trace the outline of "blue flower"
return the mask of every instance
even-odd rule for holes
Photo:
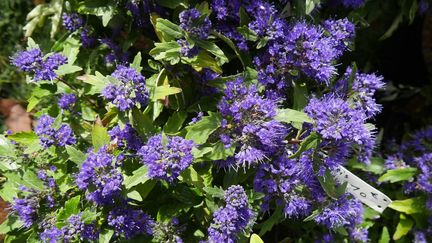
[[[152,235],[152,227],[154,223],[152,219],[146,214],[140,210],[136,209],[126,205],[122,205],[114,208],[109,212],[107,219],[108,225],[114,229],[115,235],[119,236],[124,235],[125,239],[129,239],[136,235],[145,234]]]
[[[76,13],[72,13],[68,14],[69,13],[63,13],[62,17],[63,25],[68,31],[73,32],[77,30],[81,27],[83,26],[84,22],[82,18]]]
[[[40,138],[40,142],[43,147],[47,148],[53,145],[58,146],[62,146],[71,145],[76,143],[76,139],[73,132],[71,128],[68,124],[63,124],[57,129],[53,128],[54,123],[54,119],[48,115],[42,115],[39,119],[38,125],[36,127],[35,131],[36,135]]]
[[[39,48],[33,48],[33,49],[25,51],[20,52],[16,54],[15,55],[11,60],[12,64],[20,69],[25,72],[35,72],[39,67],[42,63],[42,58],[43,54]]]
[[[138,154],[141,158],[142,163],[148,167],[148,174],[150,178],[154,178],[164,180],[171,183],[175,181],[182,171],[189,167],[193,161],[192,149],[194,145],[193,141],[184,139],[181,137],[176,136],[170,137],[164,137],[161,135],[157,135],[150,137],[147,142],[138,152]]]
[[[117,168],[116,159],[113,155],[108,153],[106,146],[102,146],[97,152],[89,151],[87,158],[83,163],[78,174],[77,175],[75,180],[77,185],[80,190],[86,191],[86,199],[99,205],[113,204],[116,198],[120,198],[121,194],[123,180],[123,176]]]
[[[110,75],[120,81],[120,84],[111,84],[105,87],[102,91],[102,96],[106,99],[111,102],[119,108],[119,110],[124,111],[132,109],[135,105],[139,104],[143,106],[147,105],[148,97],[148,92],[145,86],[145,78],[133,68],[127,67],[120,64],[115,71]]]
[[[77,101],[77,97],[72,92],[71,94],[63,93],[59,99],[58,102],[59,107],[64,110],[72,110],[73,106]]]
[[[143,144],[142,140],[135,129],[128,123],[123,127],[125,128],[121,129],[120,125],[118,125],[114,127],[109,131],[108,132],[111,137],[111,140],[114,140],[118,146],[122,147],[126,147],[132,150],[137,151],[140,149]]]
[[[199,17],[201,17],[201,13],[196,9],[192,8],[187,10],[182,11],[179,15],[180,23],[180,27],[184,30],[191,36],[198,37],[196,38],[203,39],[207,39],[212,27],[211,23],[208,17],[206,16],[202,18]]]

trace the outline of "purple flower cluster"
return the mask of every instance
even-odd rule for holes
[[[327,31],[330,36],[333,43],[332,44],[335,48],[336,53],[337,51],[337,56],[341,56],[346,49],[347,51],[347,44],[352,41],[355,36],[355,25],[346,18],[336,20],[330,19],[323,22],[323,28]]]
[[[334,0],[334,3],[337,4],[344,6],[346,8],[350,8],[355,9],[360,7],[364,4],[365,0]]]
[[[67,63],[67,58],[59,53],[55,53],[49,56],[44,59],[42,56],[43,54],[39,48],[34,48],[29,50],[20,52],[15,55],[12,59],[12,64],[24,71],[29,73],[34,74],[34,80],[37,81],[43,80],[47,80],[51,81],[57,78],[57,74],[55,72],[58,68],[60,66]]]
[[[82,214],[75,214],[77,215],[73,215],[68,218],[68,225],[64,226],[62,229],[64,242],[74,242],[78,240],[82,241],[87,240],[92,241],[96,241],[98,238],[99,234],[94,224],[85,224],[82,220]]]
[[[132,207],[125,205],[122,206],[113,208],[109,213],[107,219],[108,225],[113,228],[117,236],[123,235],[126,239],[130,239],[134,236],[141,234],[145,234],[152,235],[152,227],[154,223],[150,216],[149,216],[140,210],[134,209]]]
[[[138,72],[133,68],[119,65],[115,71],[110,75],[115,78],[120,82],[117,84],[110,84],[102,90],[102,96],[106,99],[114,104],[119,110],[124,111],[129,110],[139,103],[142,107],[146,105],[148,100],[148,92],[145,85],[145,78]]]
[[[310,99],[309,103],[304,110],[316,123],[313,130],[320,134],[325,139],[332,142],[324,145],[329,146],[334,146],[340,154],[345,155],[347,154],[348,145],[358,145],[360,152],[359,160],[360,159],[366,163],[371,155],[374,144],[374,140],[372,132],[368,128],[365,123],[367,117],[363,111],[352,107],[348,102],[332,94],[328,94],[319,99],[315,97]],[[343,162],[343,155],[342,158],[334,163],[328,163],[328,166],[333,167]]]
[[[23,198],[15,198],[12,204],[12,207],[13,211],[17,213],[20,219],[24,224],[23,227],[28,228],[32,226],[34,222],[38,219],[38,212],[40,199],[38,196],[38,194],[31,190],[25,188],[21,188],[21,189],[25,189],[25,191],[29,191],[31,193]]]
[[[267,49],[260,55],[254,59],[255,66],[258,70],[258,79],[261,83],[277,90],[279,90],[289,86],[291,80],[296,79],[299,75],[299,71],[308,77],[322,83],[328,84],[330,79],[336,74],[336,69],[333,62],[346,50],[346,45],[354,35],[354,27],[349,21],[345,20],[334,20],[326,22],[324,27],[309,24],[303,21],[290,24],[285,23],[286,27],[280,27],[281,34],[274,34],[275,38],[269,42]],[[327,26],[328,34],[324,31]]]
[[[191,45],[187,40],[183,39],[180,39],[176,41],[180,46],[181,47],[180,52],[181,55],[185,57],[191,58],[199,54],[199,48],[195,45]]]
[[[57,130],[54,126],[54,119],[48,115],[42,115],[39,119],[38,125],[36,126],[35,133],[39,136],[41,145],[46,148],[50,147],[51,145],[62,146],[70,145],[76,143],[76,139],[71,128],[68,124],[62,124]]]
[[[72,110],[74,105],[77,101],[77,98],[75,94],[71,93],[72,94],[64,93],[63,93],[59,99],[58,102],[59,107],[64,110]]]
[[[67,31],[73,32],[77,30],[83,26],[84,22],[82,18],[76,13],[72,13],[68,14],[69,13],[63,13],[62,19],[63,23],[63,25]]]
[[[182,11],[179,15],[180,22],[180,26],[183,30],[187,32],[189,36],[194,37],[201,39],[207,39],[212,27],[211,23],[208,17],[206,16],[202,16],[200,12],[195,8],[194,8]]]
[[[385,84],[382,77],[374,74],[369,74],[357,72],[352,74],[352,68],[348,67],[345,73],[343,78],[339,80],[334,89],[341,95],[352,99],[355,105],[358,110],[363,110],[367,117],[367,118],[371,118],[377,114],[381,111],[381,107],[376,101],[374,97],[376,91],[383,88]],[[348,89],[348,84],[350,79],[352,79],[352,91],[355,92],[348,97],[349,90]]]
[[[120,147],[125,147],[129,149],[134,151],[138,151],[141,147],[143,143],[141,138],[135,129],[128,123],[124,126],[123,130],[120,125],[118,125],[114,127],[109,131],[108,132],[111,137],[111,141],[112,140]]]
[[[51,243],[56,243],[60,241],[63,235],[63,232],[55,226],[53,225],[45,224],[43,228],[44,228],[44,230],[40,235],[40,239],[42,242]]]
[[[95,203],[98,205],[114,204],[116,198],[121,197],[121,188],[123,180],[123,174],[117,169],[118,165],[115,156],[107,152],[107,147],[103,145],[97,152],[89,151],[87,158],[83,163],[78,174],[77,174],[75,182],[80,190],[86,191],[86,196],[87,200]]]
[[[268,211],[270,208],[270,203],[274,200],[278,206],[283,207],[283,211],[286,217],[293,218],[303,217],[309,215],[315,202],[322,202],[327,198],[314,174],[311,162],[308,156],[303,156],[298,159],[288,159],[286,155],[282,155],[271,162],[260,165],[254,180],[254,189],[265,194],[264,202],[261,206],[262,211]]]
[[[237,235],[244,230],[245,230],[248,225],[254,216],[253,211],[249,207],[248,200],[245,192],[243,188],[239,185],[233,185],[226,190],[224,194],[224,199],[226,206],[220,208],[214,212],[213,217],[213,221],[208,230],[209,238],[209,242],[223,242],[230,243],[237,242]]]
[[[276,114],[277,103],[273,100],[267,99],[259,95],[256,86],[252,85],[248,88],[241,77],[235,80],[227,83],[224,91],[224,95],[218,105],[218,109],[223,118],[220,133],[220,138],[225,147],[236,146],[235,162],[231,165],[235,167],[254,165],[264,160],[270,154],[281,149],[283,139],[287,133],[285,126],[273,119]]]
[[[164,135],[157,135],[150,137],[147,142],[138,152],[138,154],[141,158],[142,163],[148,167],[148,174],[150,178],[154,178],[164,180],[171,183],[175,181],[182,171],[189,167],[192,163],[193,159],[192,150],[194,146],[193,141],[184,139],[178,136],[168,137]]]
[[[362,218],[363,208],[361,204],[358,200],[354,199],[350,199],[345,196],[343,196],[338,199],[332,202],[328,205],[316,216],[314,220],[318,223],[324,225],[330,229],[335,229],[341,226],[349,227],[353,228],[354,227],[362,222]]]

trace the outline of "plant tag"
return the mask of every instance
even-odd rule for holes
[[[346,191],[350,193],[355,197],[365,204],[378,212],[382,213],[385,209],[392,201],[390,198],[364,181],[352,173],[342,166],[339,166],[333,174],[338,182],[342,184],[347,182],[347,186]]]

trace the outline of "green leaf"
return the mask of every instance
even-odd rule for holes
[[[12,214],[9,214],[7,218],[0,226],[0,234],[6,234],[11,231],[15,229],[17,229],[23,226],[23,222],[19,220],[19,219],[16,215]]]
[[[104,230],[100,232],[99,237],[99,242],[102,243],[109,243],[114,233],[114,230],[110,229],[104,229]]]
[[[191,165],[187,169],[183,170],[180,174],[179,180],[186,183],[190,185],[192,185],[199,189],[202,189],[204,186],[204,180]]]
[[[212,145],[212,149],[210,153],[205,154],[205,159],[214,161],[219,160],[224,160],[231,156],[233,156],[235,152],[235,146],[231,146],[230,148],[225,148],[224,144],[220,141],[219,141]]]
[[[388,230],[386,226],[384,226],[379,240],[378,243],[389,243],[390,241],[390,236]]]
[[[305,83],[294,83],[293,88],[293,108],[296,110],[303,110],[303,108],[307,105],[308,101],[307,96],[307,87]]]
[[[103,0],[84,0],[86,1],[79,2],[78,5],[77,11],[80,13],[85,14],[89,14],[99,16],[103,17],[102,18],[102,23],[104,27],[106,27],[111,19],[114,15],[115,8],[113,4],[109,2],[107,2]]]
[[[319,136],[317,133],[313,132],[301,142],[300,145],[299,149],[289,158],[296,158],[300,156],[303,152],[312,148],[316,148],[319,142]]]
[[[90,224],[94,222],[100,214],[100,212],[97,212],[86,210],[82,212],[81,219],[85,224]]]
[[[267,219],[267,220],[260,224],[261,228],[259,234],[259,235],[263,236],[264,234],[272,229],[274,225],[278,224],[283,218],[284,220],[284,214],[282,210],[282,208],[278,207],[273,213],[270,218]]]
[[[393,236],[393,240],[398,240],[408,233],[411,229],[414,224],[414,223],[411,219],[407,218],[404,214],[400,214],[400,220],[396,228],[396,230]]]
[[[318,179],[322,187],[328,196],[329,196],[334,199],[336,199],[345,194],[346,189],[347,185],[347,181],[343,184],[338,186],[338,185],[335,180],[333,175],[331,174],[330,170],[326,169],[324,176],[318,176]]]
[[[61,65],[58,69],[54,71],[58,76],[62,76],[73,73],[77,72],[82,70],[82,68],[78,66],[73,65],[68,63],[68,64]]]
[[[68,145],[66,145],[66,150],[69,156],[69,160],[73,162],[79,166],[81,165],[86,158],[86,156],[84,153],[77,149],[72,146]]]
[[[264,243],[264,242],[260,237],[260,236],[256,234],[252,234],[250,238],[250,239],[249,243]]]
[[[15,158],[16,156],[16,152],[15,147],[4,135],[0,135],[0,156],[11,157]]]
[[[199,72],[204,68],[208,68],[217,73],[222,73],[222,69],[221,68],[218,64],[216,60],[211,56],[210,56],[208,52],[202,51],[200,53],[191,60],[194,60],[190,63],[195,70]]]
[[[141,72],[142,69],[141,64],[142,59],[141,52],[138,52],[134,58],[132,64],[130,66],[136,70],[137,72]]]
[[[405,181],[409,180],[415,176],[417,172],[417,170],[416,168],[408,167],[406,168],[401,168],[390,170],[389,170],[377,180],[380,182],[384,182],[388,181],[391,183],[393,183],[401,181]]]
[[[307,217],[302,221],[306,222],[311,221],[315,219],[322,211],[321,209],[316,209],[318,210],[315,210]]]
[[[204,187],[203,190],[204,191],[211,197],[218,198],[223,198],[224,196],[224,190],[220,189],[222,188],[214,187]]]
[[[166,19],[160,18],[159,17],[156,21],[156,29],[161,32],[163,33],[165,42],[166,41],[171,41],[183,37],[182,30],[179,26]]]
[[[305,7],[305,14],[308,15],[314,10],[316,6],[319,6],[320,2],[320,0],[306,0]]]
[[[290,123],[295,122],[301,123],[308,122],[306,123],[311,123],[314,121],[309,117],[308,117],[306,113],[299,111],[286,108],[288,109],[277,109],[277,113],[275,117],[275,120],[282,122]]]
[[[140,202],[144,200],[143,199],[138,191],[134,190],[127,193],[127,195],[128,198],[135,200]]]
[[[397,211],[408,214],[422,213],[425,209],[425,202],[424,198],[420,197],[414,197],[416,198],[411,198],[403,200],[395,200],[388,206],[391,208]]]
[[[187,117],[187,113],[183,111],[178,111],[180,112],[175,112],[170,116],[165,125],[163,129],[166,134],[172,134],[176,133],[182,128],[183,124]]]
[[[105,81],[105,76],[104,76],[98,72],[96,72],[96,75],[83,75],[76,78],[84,82],[92,85],[92,90],[87,94],[99,94],[105,88],[107,84]]]
[[[370,172],[377,175],[383,175],[381,174],[385,171],[384,164],[384,159],[379,157],[373,157],[369,160],[371,160],[371,163],[370,164],[366,164],[358,161],[358,160],[354,158],[349,160],[348,163],[349,167],[357,169],[359,169],[366,172]]]
[[[162,60],[170,62],[171,66],[179,62],[180,60],[180,48],[181,50],[180,44],[179,44],[175,41],[171,41],[169,42],[159,43],[155,43],[155,47],[151,50],[150,49],[149,55],[150,55],[156,60]]]
[[[13,134],[8,136],[9,139],[21,144],[25,145],[27,146],[39,141],[39,139],[37,135],[32,131],[28,131],[30,132],[21,132]]]
[[[97,124],[95,124],[92,129],[91,135],[92,139],[92,143],[94,151],[98,151],[103,145],[105,145],[109,144],[110,141],[110,137],[107,131],[107,128],[99,125]]]
[[[182,92],[182,89],[176,87],[172,87],[169,85],[161,85],[163,86],[159,86],[155,87],[154,93],[152,94],[151,99],[152,101],[156,101],[161,99],[165,99],[166,97],[170,95],[175,94]]]
[[[226,57],[224,53],[215,43],[207,41],[194,39],[194,42],[200,47],[208,51],[214,55],[215,55],[218,60],[218,64],[221,65],[227,62],[228,62],[228,58]]]
[[[149,134],[153,134],[156,130],[156,129],[153,124],[152,118],[151,117],[148,113],[148,112],[147,108],[145,112],[140,111],[138,108],[133,108],[132,113],[132,118],[131,116],[133,126],[142,137],[144,137]]]
[[[79,195],[72,198],[65,202],[65,208],[66,216],[68,217],[72,215],[78,214],[80,211],[79,205],[81,197],[80,195]]]
[[[197,144],[201,144],[205,143],[210,135],[220,127],[221,122],[221,118],[220,114],[212,112],[209,112],[209,116],[204,117],[199,121],[187,127],[186,128],[187,133],[186,135],[186,139],[190,139],[192,140]]]
[[[150,179],[148,176],[148,168],[145,166],[141,166],[141,167],[134,171],[132,176],[126,176],[123,183],[125,185],[126,189],[129,189],[141,183],[143,183]]]
[[[258,36],[256,32],[250,29],[246,26],[240,26],[242,27],[237,27],[238,32],[244,36],[246,40],[252,41],[254,42],[258,40]]]

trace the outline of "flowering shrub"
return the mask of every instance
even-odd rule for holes
[[[319,9],[354,9],[363,7],[369,1],[313,1],[218,0],[206,1],[123,0],[111,1],[52,1],[37,6],[28,16],[27,36],[38,30],[36,24],[50,15],[52,22],[50,38],[28,38],[28,47],[12,56],[11,63],[27,75],[27,81],[32,90],[27,107],[38,118],[34,131],[0,136],[1,171],[6,179],[0,191],[0,196],[11,204],[12,211],[0,231],[7,234],[7,241],[78,242],[82,241],[119,242],[136,240],[144,242],[260,242],[260,236],[269,240],[276,227],[284,227],[291,232],[283,234],[287,241],[312,242],[340,242],[389,241],[389,229],[396,241],[401,238],[427,241],[431,234],[428,217],[432,208],[432,188],[430,172],[432,168],[432,129],[419,132],[388,154],[385,163],[377,151],[377,130],[373,124],[374,118],[382,109],[374,94],[385,87],[384,78],[378,74],[361,72],[354,63],[344,63],[342,57],[353,51],[356,29],[361,27],[352,16],[320,18]],[[383,214],[374,211],[348,190],[348,182],[335,180],[336,171],[345,166],[379,189],[394,186],[387,183],[403,183],[403,191],[382,190],[395,200]]]

